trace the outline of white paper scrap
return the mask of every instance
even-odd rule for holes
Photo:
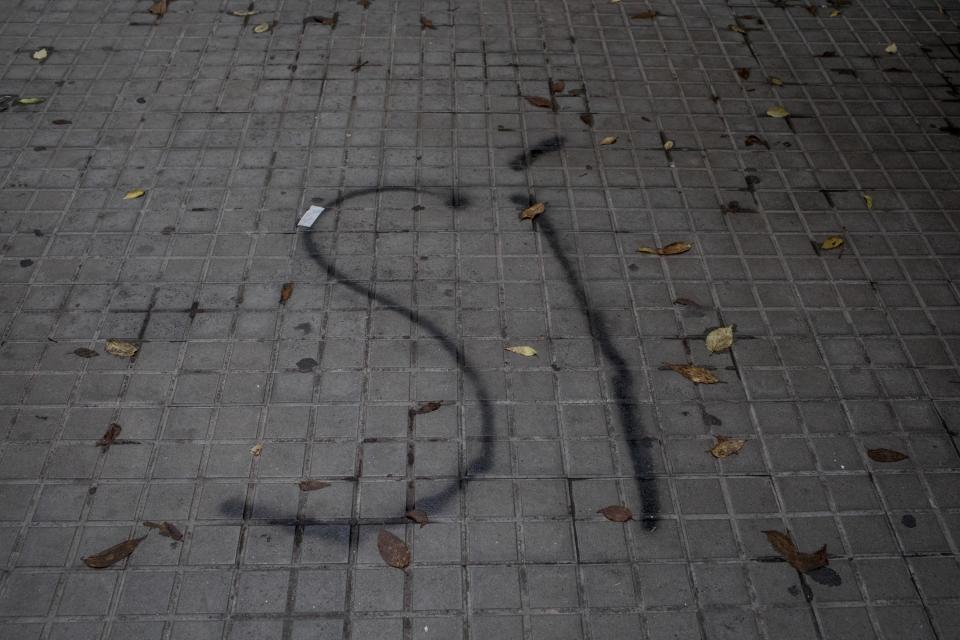
[[[319,216],[324,212],[325,208],[315,205],[311,205],[307,211],[303,215],[299,221],[297,226],[302,227],[311,227]]]

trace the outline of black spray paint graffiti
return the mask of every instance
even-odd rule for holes
[[[617,408],[641,498],[641,519],[645,529],[654,530],[659,512],[659,503],[655,479],[652,473],[651,439],[644,436],[636,406],[627,396],[634,383],[633,373],[603,325],[590,311],[584,287],[576,268],[563,252],[554,229],[547,219],[533,225],[545,239],[562,268],[566,281],[574,291],[579,309],[589,324],[591,333],[614,372],[613,382]],[[439,326],[391,298],[350,279],[325,258],[311,230],[305,230],[302,235],[306,252],[316,264],[326,271],[330,279],[406,318],[437,338],[444,351],[458,363],[465,379],[473,387],[480,414],[480,451],[467,462],[464,476],[431,494],[415,498],[416,504],[438,510],[460,492],[465,482],[490,469],[493,458],[493,437],[495,430],[493,407],[487,386],[453,339],[446,335]],[[466,205],[466,200],[455,191],[447,195],[432,190],[398,186],[354,190],[341,195],[333,201],[313,201],[327,208],[336,208],[353,198],[387,192],[410,192],[442,199],[453,209]],[[543,154],[561,149],[564,141],[561,136],[547,140],[511,160],[511,167],[518,172],[527,169]],[[266,518],[270,524],[296,526],[302,534],[302,526],[332,524],[328,521],[283,517],[276,512]],[[220,506],[224,513],[242,512],[244,520],[249,518],[251,504],[231,499]],[[341,536],[335,531],[321,528],[315,532],[324,535]],[[526,203],[526,196],[515,196],[514,201]],[[402,515],[388,521],[402,521]],[[413,508],[409,502],[405,508]]]

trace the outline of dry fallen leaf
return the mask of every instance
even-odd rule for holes
[[[140,198],[145,195],[145,191],[141,189],[136,189],[127,192],[122,199],[127,200],[131,200]]]
[[[692,248],[692,243],[680,241],[678,242],[671,243],[663,247],[654,247],[654,248],[643,246],[638,248],[637,252],[663,256],[668,255],[682,254],[688,251]]]
[[[719,459],[725,458],[731,455],[736,454],[745,446],[746,442],[744,439],[730,438],[718,435],[716,437],[716,444],[708,451],[712,456]]]
[[[588,126],[592,127],[594,122],[592,114],[588,113],[582,113],[580,116],[580,120]]]
[[[737,75],[741,78],[745,80],[749,79],[751,72],[750,68],[741,67],[736,69]]]
[[[280,304],[285,304],[289,300],[292,295],[294,288],[294,283],[288,282],[282,285],[280,296]]]
[[[45,98],[37,97],[24,97],[16,99],[16,104],[26,106],[40,104],[45,102]]]
[[[692,365],[685,365],[665,363],[663,365],[693,382],[699,384],[713,384],[721,382],[714,374],[705,368]]]
[[[520,220],[532,220],[545,212],[545,204],[540,201],[521,211]]]
[[[427,513],[421,510],[411,510],[406,513],[405,517],[414,522],[420,525],[421,528],[430,522],[429,518]]]
[[[777,552],[784,556],[789,556],[796,553],[798,550],[793,540],[788,534],[775,530],[764,530],[763,532],[766,536],[769,542]]]
[[[733,32],[745,35],[747,33],[745,29],[744,29],[738,25],[734,24],[729,24],[728,29]]]
[[[74,350],[73,353],[79,357],[84,358],[91,358],[96,357],[100,354],[96,351],[88,348],[81,347]]]
[[[826,544],[812,554],[809,553],[797,552],[790,563],[795,568],[803,573],[807,573],[814,570],[827,566],[829,563]]]
[[[305,25],[309,23],[316,23],[335,28],[338,21],[338,14],[336,13],[330,17],[319,15],[308,16],[301,21]]]
[[[525,96],[525,99],[531,104],[537,107],[544,108],[552,108],[552,102],[550,99],[539,96]]]
[[[619,505],[611,505],[598,510],[597,512],[603,515],[607,519],[614,522],[626,522],[633,519],[633,513],[629,508]]]
[[[427,29],[437,29],[434,25],[431,20],[423,16],[420,17],[420,22],[422,30]]]
[[[635,20],[654,20],[659,13],[653,10],[647,10],[630,16],[630,19]]]
[[[844,239],[839,236],[830,236],[820,243],[819,247],[823,250],[831,250],[839,247],[844,244]]]
[[[667,140],[663,145],[664,150],[669,151],[673,149],[674,147],[674,142],[671,140]]]
[[[410,564],[411,556],[408,546],[401,539],[382,528],[378,534],[377,545],[380,554],[384,561],[390,566],[400,569],[404,569]]]
[[[896,462],[904,460],[909,458],[909,456],[898,451],[884,448],[876,448],[874,449],[868,449],[867,454],[872,460],[883,463]]]
[[[825,545],[815,552],[811,554],[800,552],[792,539],[788,534],[774,530],[763,531],[771,545],[789,564],[799,571],[805,573],[828,565],[829,561]]]
[[[769,143],[762,138],[756,135],[750,134],[752,135],[748,135],[745,141],[746,146],[761,145],[769,149]]]
[[[253,31],[254,33],[261,34],[267,32],[271,30],[274,24],[267,22],[264,23],[260,23],[254,26]]]
[[[775,86],[783,86],[784,83],[782,79],[778,77],[772,76],[768,78],[768,79],[770,83],[771,84]]]
[[[410,415],[420,415],[433,412],[437,410],[443,406],[442,401],[430,401],[432,402],[427,402],[421,405],[415,409],[410,409]]]
[[[533,348],[529,346],[513,346],[509,347],[506,347],[505,350],[523,356],[528,357],[532,357],[537,356],[537,351]]]
[[[617,141],[617,137],[613,136],[608,136],[601,139],[601,140],[599,144],[602,145],[611,145],[616,143]]]
[[[47,59],[49,55],[48,49],[44,47],[39,49],[35,51],[31,54],[32,59],[39,61],[43,61]]]
[[[235,10],[230,12],[231,15],[238,17],[248,17],[256,15],[260,12],[259,11],[253,10]]]
[[[115,339],[107,339],[105,346],[105,350],[112,355],[119,357],[131,358],[136,355],[139,350],[139,346],[129,342]]]
[[[108,567],[128,557],[147,536],[128,540],[111,547],[99,553],[82,558],[83,562],[89,567],[98,569]]]
[[[561,80],[562,81],[556,81],[551,83],[550,88],[551,93],[556,94],[560,93],[564,90],[565,86],[565,82]]]
[[[830,17],[837,17],[841,15],[841,13],[839,10],[835,9],[834,9],[829,13]]]
[[[872,210],[874,202],[872,196],[866,194],[862,194],[865,204],[868,210]]]
[[[164,16],[168,8],[168,4],[167,0],[158,0],[148,9],[149,13],[156,15],[160,17]]]
[[[329,482],[316,479],[306,479],[298,482],[299,490],[306,492],[318,490],[331,486]]]
[[[898,49],[897,45],[894,43],[890,43],[884,50],[885,52],[889,54],[893,54],[897,53]]]
[[[769,108],[766,112],[768,116],[775,118],[784,118],[789,116],[791,114],[783,107],[778,105]]]
[[[262,453],[264,447],[264,443],[257,443],[250,449],[250,453],[255,457],[259,457]]]
[[[143,523],[147,528],[158,529],[160,535],[178,541],[182,541],[184,536],[182,532],[173,524],[166,521],[159,523],[150,521],[146,521]]]
[[[105,449],[109,448],[116,440],[122,430],[122,426],[116,423],[111,423],[101,438],[97,441],[96,446],[102,447]]]
[[[719,327],[713,330],[708,333],[705,340],[706,345],[709,351],[716,353],[729,349],[732,345],[734,340],[733,329],[733,325]]]

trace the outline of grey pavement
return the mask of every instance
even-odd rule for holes
[[[959,640],[960,632],[960,67],[959,0],[534,0],[177,0],[152,16],[150,0],[0,0],[0,639],[12,640]],[[767,541],[768,529],[788,533],[801,553],[825,547],[830,565],[800,572]],[[377,550],[381,529],[402,538],[413,558],[406,571],[389,566]],[[89,568],[82,558],[145,535],[131,555],[108,568]],[[736,326],[733,350],[711,355],[703,336],[723,324]],[[663,364],[707,366],[721,383],[696,385]],[[718,460],[709,453],[719,435],[746,441],[739,453]],[[111,337],[140,345],[133,359],[106,353]],[[690,252],[660,257],[637,248],[691,242]],[[310,230],[294,226],[311,203],[328,208]],[[634,518],[620,524],[597,513],[607,505],[627,506]],[[896,462],[877,462],[866,452],[883,447],[908,456]],[[164,537],[146,522],[172,522],[184,538]],[[113,445],[96,444],[112,422],[123,428]],[[531,224],[518,215],[536,201],[546,208]],[[414,508],[430,517],[422,527],[403,515]],[[305,478],[330,483],[310,492],[297,486]],[[507,352],[509,346],[532,346],[535,358]],[[818,248],[831,235],[845,240],[836,250]]]

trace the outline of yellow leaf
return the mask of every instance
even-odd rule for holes
[[[40,48],[32,53],[31,57],[35,60],[42,61],[48,58],[49,53],[46,48]]]
[[[145,195],[145,191],[141,189],[135,189],[127,192],[123,198],[125,200],[131,200],[143,197]]]
[[[767,115],[774,118],[783,118],[787,117],[791,114],[782,106],[777,105],[777,106],[770,107],[767,111]]]
[[[873,207],[873,200],[872,196],[866,194],[862,194],[862,196],[868,209],[872,209]]]
[[[734,24],[729,24],[728,27],[729,30],[740,34],[746,34],[746,32],[743,28],[738,25]]]
[[[898,49],[897,45],[895,43],[891,43],[884,49],[886,53],[890,54],[894,54],[897,53]]]
[[[672,140],[668,140],[663,144],[663,148],[667,151],[668,151],[674,148],[674,143]]]
[[[16,103],[20,105],[33,105],[40,104],[45,102],[45,98],[37,97],[24,97],[16,100]]]
[[[545,211],[545,204],[541,202],[538,202],[523,210],[520,217],[521,220],[532,220]]]
[[[105,345],[105,350],[113,356],[129,358],[135,356],[140,347],[132,343],[115,339],[108,339]]]
[[[713,457],[720,459],[734,454],[738,454],[741,449],[745,446],[746,442],[744,439],[730,438],[718,435],[716,438],[716,443],[709,451]]]
[[[261,454],[264,447],[263,443],[257,443],[250,449],[250,453],[255,457],[259,457]]]
[[[769,81],[772,85],[777,86],[783,86],[784,83],[783,80],[778,77],[773,76],[769,78]]]
[[[238,17],[247,17],[256,15],[260,12],[253,10],[236,10],[229,13],[232,15]]]
[[[717,353],[729,349],[732,345],[734,340],[733,331],[733,325],[716,328],[709,332],[705,341],[707,347],[710,352]]]
[[[684,253],[688,251],[692,248],[692,244],[688,242],[681,242],[668,243],[665,247],[654,248],[642,246],[638,248],[638,252],[663,256],[668,255],[672,255]]]
[[[506,347],[505,350],[520,355],[527,357],[533,357],[537,355],[537,351],[533,348],[529,346],[514,346],[510,347]]]
[[[830,17],[837,17],[841,15],[841,13],[839,10],[835,9],[834,9],[829,13]]]
[[[256,25],[253,29],[254,32],[259,34],[264,33],[268,31],[272,28],[272,23],[261,23]]]
[[[666,367],[693,382],[699,384],[714,384],[721,381],[708,370],[704,368],[692,365],[682,365],[665,363]]]
[[[844,239],[839,236],[831,236],[826,239],[819,245],[822,250],[831,250],[839,247],[844,244]]]
[[[602,145],[611,145],[616,143],[617,141],[617,137],[613,136],[607,136],[602,139],[599,144]]]

